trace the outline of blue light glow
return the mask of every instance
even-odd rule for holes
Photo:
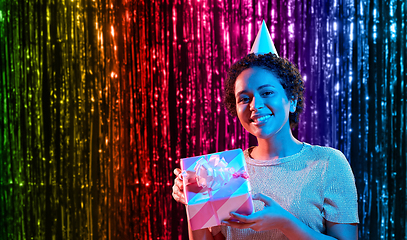
[[[353,31],[354,26],[353,25],[353,21],[350,25],[350,41],[353,41],[354,37],[353,38],[353,33],[354,29]]]

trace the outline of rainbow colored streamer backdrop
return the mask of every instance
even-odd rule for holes
[[[161,0],[154,1],[130,0],[0,0],[0,239],[187,239],[185,208],[172,199],[173,169],[179,166],[179,158],[236,148],[245,148],[257,142],[241,128],[238,120],[227,115],[221,103],[223,80],[229,65],[248,53],[262,20],[266,21],[280,55],[297,64],[305,80],[306,88],[306,107],[299,126],[294,132],[301,141],[338,148],[347,156],[354,171],[359,195],[359,239],[406,239],[406,229],[407,93],[407,3],[403,0],[269,0]]]

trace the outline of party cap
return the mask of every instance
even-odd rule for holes
[[[273,53],[279,56],[271,38],[270,34],[267,28],[265,21],[263,20],[262,24],[254,42],[251,50],[250,53],[260,54]]]

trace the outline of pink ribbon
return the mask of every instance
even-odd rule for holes
[[[241,171],[234,173],[233,176],[235,178],[241,177],[245,179],[248,179],[249,177],[248,173],[245,171]]]

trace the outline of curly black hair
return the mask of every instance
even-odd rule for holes
[[[270,53],[257,55],[252,53],[246,56],[232,65],[228,71],[224,86],[224,97],[223,102],[229,113],[233,116],[237,116],[236,108],[235,89],[235,82],[240,73],[246,69],[253,67],[260,67],[273,73],[278,76],[287,96],[288,99],[293,99],[297,100],[296,111],[289,114],[290,127],[294,128],[298,125],[299,119],[299,115],[303,112],[304,106],[304,99],[303,95],[304,89],[304,82],[300,73],[297,67],[286,59],[278,57],[277,55]]]

